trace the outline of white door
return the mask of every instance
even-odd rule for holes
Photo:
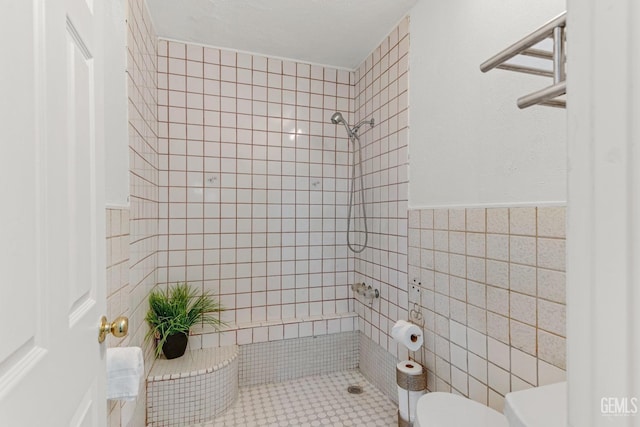
[[[20,427],[105,426],[106,418],[104,346],[97,342],[99,318],[106,312],[105,292],[104,179],[102,124],[101,0],[5,0],[0,3],[0,42],[2,57],[0,72],[0,418],[0,426]]]

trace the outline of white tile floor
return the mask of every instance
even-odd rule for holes
[[[236,403],[223,414],[212,421],[197,425],[197,427],[209,427],[294,426],[299,427],[322,426],[397,426],[397,408],[392,402],[370,383],[356,370],[347,371],[302,378],[282,383],[253,386],[241,389]],[[348,385],[361,385],[365,391],[359,395],[347,393]]]

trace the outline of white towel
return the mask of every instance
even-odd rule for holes
[[[107,399],[118,400],[135,400],[138,395],[140,382],[142,376],[144,372],[144,364],[142,351],[140,347],[117,347],[107,349],[106,357],[107,373]]]

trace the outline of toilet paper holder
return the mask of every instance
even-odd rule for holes
[[[370,284],[368,287],[363,281],[358,283],[354,283],[350,286],[355,294],[363,295],[365,299],[369,300],[369,304],[372,304],[374,299],[380,297],[379,290],[371,287]]]
[[[420,364],[411,360],[407,360],[401,362],[396,365],[396,381],[398,388],[398,409],[397,418],[399,427],[409,427],[413,426],[416,416],[417,400],[425,393],[427,386],[427,374],[425,368]]]

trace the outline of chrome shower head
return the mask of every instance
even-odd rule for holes
[[[346,122],[340,112],[335,112],[331,117],[331,122],[334,124],[345,123],[346,125]]]
[[[334,124],[343,124],[347,132],[347,135],[351,138],[353,137],[353,133],[348,124],[340,112],[335,112],[331,117],[331,122]]]
[[[372,128],[374,125],[374,119],[372,118],[369,120],[363,120],[353,127],[350,127],[340,112],[335,112],[331,117],[331,122],[334,124],[343,124],[348,134],[349,138],[357,137],[357,133],[361,126],[368,123]]]

